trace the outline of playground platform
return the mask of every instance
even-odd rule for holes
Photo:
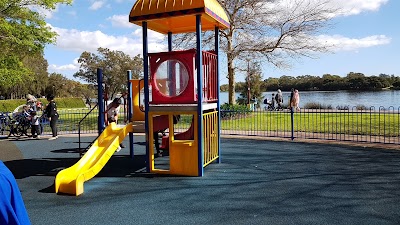
[[[145,173],[144,136],[135,136],[135,158],[130,159],[128,147],[115,154],[97,176],[85,183],[84,195],[76,196],[58,195],[54,193],[54,180],[58,171],[72,165],[79,159],[77,137],[61,137],[53,141],[24,139],[17,140],[0,139],[0,157],[13,173],[16,178],[32,223],[36,225],[93,224],[227,224],[297,224],[400,224],[400,152],[396,150],[389,150],[329,144],[303,143],[240,139],[221,139],[222,163],[213,163],[206,167],[204,177],[189,177],[154,175]],[[82,137],[86,145],[96,137]],[[126,137],[124,144],[128,146]]]

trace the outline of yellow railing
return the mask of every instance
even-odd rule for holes
[[[215,112],[211,112],[203,114],[203,119],[204,131],[203,135],[204,145],[204,162],[203,167],[207,166],[209,164],[219,157],[218,135],[218,111],[213,111]]]

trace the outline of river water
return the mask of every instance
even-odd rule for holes
[[[303,91],[299,92],[300,96],[300,107],[304,107],[305,104],[310,103],[319,103],[323,105],[328,106],[329,105],[333,107],[342,106],[349,106],[351,107],[361,105],[368,107],[374,107],[377,109],[380,107],[388,108],[389,107],[393,107],[396,109],[400,107],[400,90],[384,90],[382,91],[365,91],[361,92],[347,91]],[[228,102],[228,92],[220,92],[220,100],[221,104]],[[290,97],[290,92],[282,92],[284,99],[284,103],[287,104]],[[263,96],[268,98],[270,101],[272,94],[277,92],[263,92]],[[240,94],[236,92],[236,98],[240,96]]]

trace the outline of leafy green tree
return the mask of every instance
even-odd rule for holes
[[[249,65],[247,73],[246,82],[242,82],[243,86],[245,87],[241,89],[240,95],[237,100],[238,105],[239,104],[247,104],[249,97],[251,103],[257,103],[257,106],[259,106],[263,98],[262,93],[261,87],[263,83],[262,80],[262,72],[261,68],[260,63],[255,62],[251,62]],[[250,96],[249,95],[250,92]]]
[[[296,89],[301,90],[320,90],[322,85],[322,79],[319,77],[317,76],[305,75],[304,76],[300,76],[296,77],[296,82],[294,86]]]
[[[294,88],[296,82],[296,78],[291,76],[288,76],[284,75],[279,78],[279,83],[280,89],[286,91],[291,90],[291,88]]]
[[[91,99],[96,97],[96,88],[91,84],[84,84],[78,83],[75,87],[75,93],[79,94],[79,96],[83,97],[85,99]]]
[[[57,73],[53,73],[49,75],[48,79],[48,83],[45,91],[47,95],[48,94],[52,94],[56,97],[68,96],[67,94],[66,96],[67,89],[69,89],[66,85],[68,81],[68,79],[64,76],[61,74]]]
[[[228,88],[228,84],[222,84],[224,85],[220,85],[220,91],[223,92],[227,92],[229,87]]]
[[[279,79],[277,78],[270,78],[272,77],[269,78],[264,80],[262,87],[262,90],[267,91],[269,90],[274,91],[280,88],[279,83]]]
[[[346,77],[347,82],[349,86],[348,86],[350,90],[363,90],[368,89],[368,82],[364,74],[360,73],[358,73],[350,72]]]
[[[337,90],[344,90],[346,85],[345,84],[344,79],[337,75],[325,74],[322,77],[322,90],[328,90],[332,91]]]
[[[35,96],[46,96],[45,89],[47,85],[49,75],[47,71],[48,67],[48,63],[41,53],[35,53],[37,54],[26,56],[23,60],[23,64],[29,69],[28,76],[29,74],[28,79],[25,80],[23,85],[25,85],[28,89],[28,93],[29,93]]]
[[[121,51],[112,51],[106,48],[98,48],[98,54],[87,52],[83,52],[78,60],[81,65],[79,71],[74,74],[74,77],[82,79],[90,84],[97,85],[97,69],[102,67],[103,71],[103,82],[105,83],[107,92],[110,100],[119,92],[126,92],[127,88],[127,78],[126,76],[127,70],[132,70],[132,74],[133,78],[138,78],[142,77],[143,59],[138,55],[133,58]]]
[[[29,79],[29,71],[30,67],[23,62],[24,58],[38,53],[42,54],[46,44],[55,42],[56,33],[51,31],[51,28],[47,25],[43,16],[35,9],[54,10],[58,4],[70,4],[73,0],[0,0],[0,48],[2,53],[0,56],[0,85],[6,89],[18,86],[22,86],[23,81]]]

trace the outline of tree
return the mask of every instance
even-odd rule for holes
[[[249,104],[248,100],[250,99],[250,103],[252,102],[256,102],[258,107],[259,106],[263,98],[261,88],[263,82],[262,81],[262,73],[260,63],[254,62],[249,62],[246,80],[247,81],[243,83],[244,88],[242,88],[240,95],[236,101],[240,104]]]
[[[97,68],[103,68],[103,81],[107,88],[107,94],[111,100],[117,92],[126,92],[127,84],[126,86],[127,79],[126,74],[127,70],[132,70],[132,74],[133,78],[138,78],[142,77],[143,59],[138,55],[132,58],[128,55],[120,51],[112,51],[106,48],[98,48],[98,54],[87,52],[83,52],[77,62],[80,63],[80,67],[79,71],[74,74],[74,77],[82,79],[90,84],[97,85]]]
[[[39,54],[43,54],[43,50],[46,44],[54,43],[56,35],[46,23],[43,16],[35,9],[54,10],[59,3],[70,4],[73,0],[0,0],[0,48],[2,52],[0,56],[0,85],[7,88],[14,87],[21,84],[24,80],[29,79],[29,69],[31,68],[23,63],[24,57]]]
[[[343,79],[338,75],[324,74],[322,77],[322,90],[327,90],[331,91],[338,90],[342,90],[346,89],[346,85]]]
[[[296,80],[296,78],[291,76],[284,75],[279,78],[279,86],[281,90],[285,90],[287,91],[292,89],[290,88],[294,88]]]
[[[29,77],[24,83],[25,86],[28,87],[28,93],[35,95],[36,97],[41,96],[46,96],[45,89],[47,85],[49,75],[47,71],[48,67],[48,63],[41,53],[35,53],[37,54],[26,56],[23,60],[23,64],[28,68],[29,72],[27,73]]]
[[[262,87],[263,90],[265,91],[272,90],[276,90],[280,88],[279,83],[279,79],[277,78],[270,78],[272,77],[269,78],[264,80]]]
[[[52,94],[56,97],[58,97],[65,96],[67,88],[68,87],[65,87],[68,81],[68,79],[61,74],[57,73],[51,73],[48,78],[48,84],[47,84],[45,92],[48,94]]]
[[[358,73],[350,72],[346,77],[347,82],[349,86],[349,89],[354,90],[363,90],[367,89],[368,85],[367,79],[363,73]]]
[[[330,18],[338,10],[331,7],[328,0],[294,0],[290,1],[278,0],[273,1],[263,0],[218,0],[225,10],[228,16],[231,28],[220,31],[221,46],[226,54],[229,86],[229,104],[235,104],[235,73],[238,67],[245,67],[245,62],[248,57],[259,60],[265,60],[272,65],[278,67],[288,67],[290,64],[290,59],[306,56],[307,57],[313,57],[315,52],[326,52],[330,46],[315,42],[314,36],[327,26]],[[193,35],[183,34],[174,40],[174,44],[182,46],[182,44],[193,45]],[[204,36],[205,41],[204,45],[212,45],[212,32],[207,32]],[[239,66],[234,66],[236,61]]]

